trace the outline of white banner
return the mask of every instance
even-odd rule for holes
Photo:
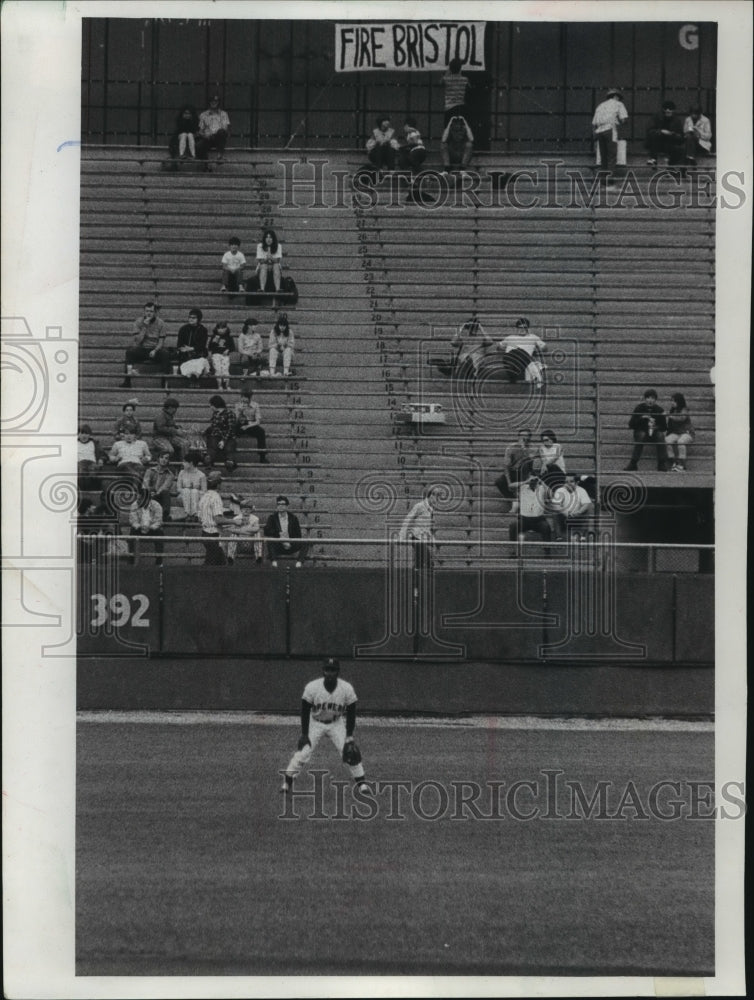
[[[464,70],[481,70],[485,69],[484,54],[484,32],[486,22],[441,22],[397,21],[393,22],[363,22],[339,23],[335,25],[335,68],[337,72],[400,70],[405,71],[444,70],[453,58],[460,58]]]

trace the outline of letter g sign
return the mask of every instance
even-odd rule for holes
[[[694,50],[698,49],[699,45],[698,27],[693,24],[686,24],[681,27],[679,31],[679,44],[685,49],[690,50]]]

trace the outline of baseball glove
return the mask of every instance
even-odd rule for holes
[[[311,745],[308,737],[302,734],[299,738],[297,747],[299,751],[303,750],[306,747]]]
[[[360,751],[354,740],[348,740],[344,745],[342,757],[344,763],[350,766],[354,766],[362,762],[362,756]]]

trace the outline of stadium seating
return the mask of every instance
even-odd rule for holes
[[[163,152],[149,148],[84,148],[81,195],[80,412],[103,444],[109,445],[112,425],[127,394],[119,389],[131,327],[146,300],[158,301],[171,344],[190,307],[200,306],[208,328],[225,318],[236,336],[246,316],[256,314],[265,337],[275,318],[272,308],[246,307],[244,296],[220,292],[220,258],[233,234],[251,261],[262,227],[274,227],[285,249],[284,265],[297,282],[300,302],[287,312],[297,341],[293,378],[255,380],[269,444],[270,465],[259,466],[247,443],[240,443],[239,467],[224,488],[253,496],[261,517],[273,509],[276,494],[286,493],[312,540],[315,562],[363,561],[378,552],[372,547],[317,547],[317,538],[382,538],[431,482],[446,482],[450,498],[438,518],[439,537],[464,546],[440,548],[444,565],[472,565],[478,539],[505,540],[510,516],[493,485],[504,446],[520,425],[556,430],[570,469],[609,481],[620,473],[631,451],[628,417],[646,387],[653,386],[667,409],[672,391],[685,392],[697,432],[685,475],[662,475],[662,486],[713,486],[714,397],[709,375],[714,362],[714,209],[573,205],[569,179],[546,176],[516,184],[516,198],[539,201],[525,212],[513,205],[502,187],[490,203],[416,206],[383,183],[372,206],[361,207],[338,193],[336,173],[360,166],[354,155],[330,153],[319,191],[304,186],[311,165],[301,163],[294,191],[284,185],[279,153],[231,150],[224,164],[211,172],[161,171]],[[516,317],[525,315],[549,347],[546,391],[541,395],[504,383],[492,363],[470,385],[444,377],[430,359],[449,355],[451,336],[474,314],[496,341],[512,331]],[[146,369],[133,383],[143,427],[148,431],[164,397],[160,375]],[[179,423],[204,428],[209,420],[208,388],[170,388],[180,401]],[[448,423],[415,431],[396,419],[404,406],[419,399],[442,404]],[[516,161],[483,161],[481,190],[489,200],[489,170],[524,170],[524,155]],[[201,547],[176,543],[180,552],[197,558]],[[236,374],[226,400],[233,401],[241,380]],[[645,460],[648,483],[661,480]],[[649,173],[636,170],[645,191]]]

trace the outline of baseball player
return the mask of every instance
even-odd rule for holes
[[[301,722],[302,730],[297,749],[287,767],[281,791],[285,793],[292,791],[293,780],[300,772],[303,765],[308,764],[317,745],[323,736],[329,737],[347,765],[356,784],[365,782],[365,774],[360,751],[354,741],[353,733],[355,728],[357,696],[351,684],[339,678],[340,663],[337,659],[330,658],[324,661],[323,670],[324,676],[308,683],[303,692],[301,708]]]

